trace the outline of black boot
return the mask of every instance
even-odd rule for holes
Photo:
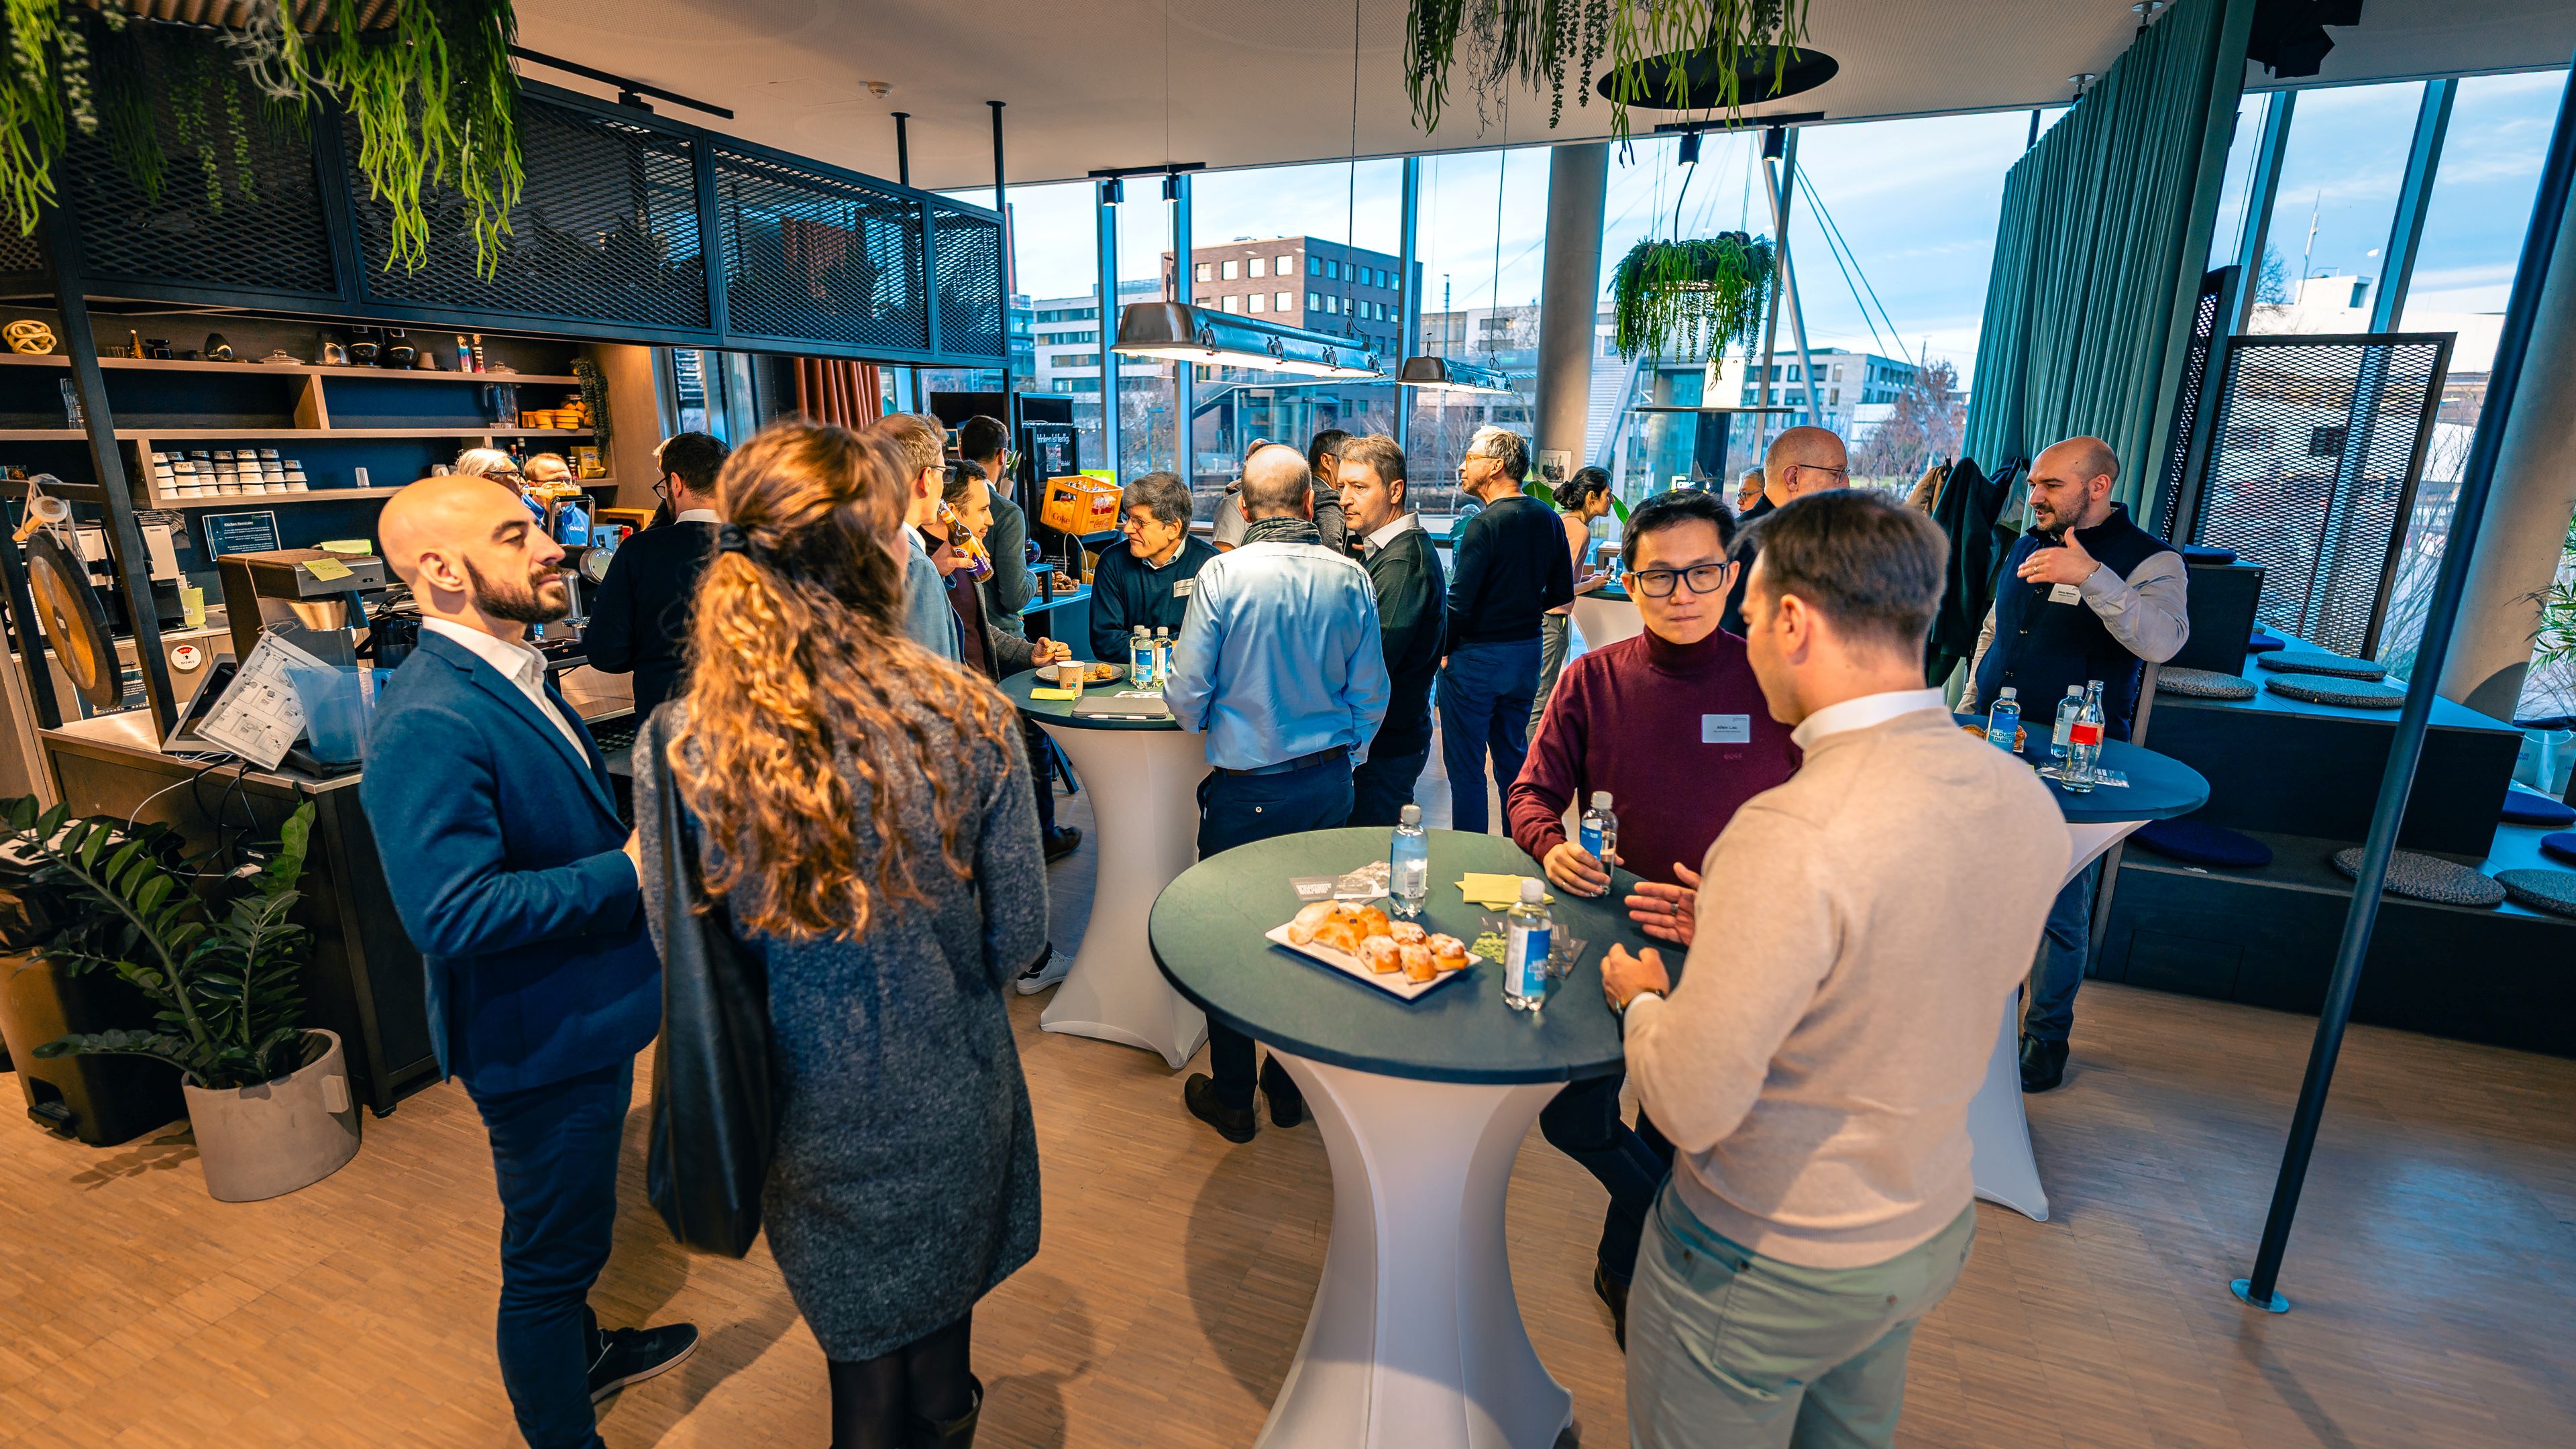
[[[1614,1338],[1621,1351],[1625,1351],[1625,1335],[1630,1284],[1610,1278],[1604,1267],[1596,1263],[1594,1286],[1596,1293],[1610,1310],[1613,1320]]]
[[[2022,1088],[2027,1093],[2045,1092],[2061,1085],[2069,1052],[2069,1043],[2065,1040],[2047,1040],[2026,1035],[2021,1038],[2019,1060]]]
[[[975,1437],[983,1394],[981,1381],[970,1375],[972,1400],[967,1410],[956,1418],[944,1422],[915,1417],[910,1438],[913,1449],[971,1449]]]
[[[1304,1119],[1305,1113],[1301,1092],[1275,1056],[1266,1056],[1258,1079],[1260,1088],[1269,1101],[1271,1118],[1275,1126],[1283,1129],[1297,1127]]]
[[[1252,1141],[1256,1130],[1255,1112],[1249,1107],[1231,1109],[1220,1102],[1215,1092],[1212,1078],[1203,1072],[1191,1075],[1185,1084],[1185,1105],[1192,1115],[1207,1123],[1229,1141],[1239,1144]]]

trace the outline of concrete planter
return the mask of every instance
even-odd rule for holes
[[[254,1087],[226,1090],[183,1088],[209,1194],[220,1201],[255,1201],[284,1195],[327,1177],[354,1157],[361,1142],[360,1112],[348,1079],[341,1042],[334,1032],[318,1029],[306,1033],[307,1064],[291,1074]]]

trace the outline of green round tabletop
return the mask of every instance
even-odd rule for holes
[[[1292,919],[1300,905],[1290,878],[1341,874],[1386,857],[1388,830],[1352,828],[1302,833],[1249,844],[1201,861],[1164,888],[1149,916],[1148,936],[1157,965],[1179,993],[1217,1020],[1266,1043],[1315,1061],[1399,1078],[1492,1085],[1566,1081],[1611,1074],[1622,1064],[1621,1024],[1602,999],[1599,962],[1614,941],[1635,950],[1656,945],[1677,976],[1682,952],[1644,936],[1620,905],[1637,878],[1619,869],[1608,894],[1587,900],[1550,885],[1555,928],[1585,943],[1570,976],[1555,981],[1542,1011],[1513,1011],[1501,998],[1501,968],[1479,956],[1460,978],[1407,1001],[1266,939],[1263,933]],[[1537,865],[1505,836],[1429,831],[1430,890],[1421,925],[1472,943],[1501,912],[1462,902],[1457,883],[1465,872],[1540,875]]]
[[[1032,699],[1032,688],[1052,686],[1038,679],[1033,669],[1011,675],[999,681],[999,686],[1022,714],[1046,723],[1068,728],[1110,730],[1150,730],[1177,731],[1180,725],[1168,715],[1150,719],[1127,719],[1099,716],[1076,716],[1073,712],[1074,701]],[[1085,695],[1105,694],[1127,687],[1122,682],[1086,687]]]
[[[2080,824],[2172,819],[2192,813],[2207,803],[2210,789],[2204,776],[2174,758],[2123,741],[2105,740],[2098,764],[2124,773],[2130,782],[2126,788],[2098,785],[2090,792],[2069,792],[2054,776],[2040,775],[2069,823]],[[2034,763],[2046,762],[2051,721],[2034,722],[2024,719],[2025,759]],[[1953,713],[1960,725],[1984,728],[1986,716]]]

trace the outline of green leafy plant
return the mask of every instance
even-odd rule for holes
[[[300,126],[319,97],[333,97],[348,110],[358,130],[358,167],[391,213],[387,265],[417,271],[427,260],[431,232],[422,192],[430,185],[452,186],[460,197],[482,276],[494,276],[524,179],[515,121],[517,82],[508,53],[516,31],[512,0],[247,0],[241,24],[228,28],[170,25],[129,12],[137,0],[0,0],[8,35],[7,63],[0,66],[0,205],[31,235],[43,208],[57,197],[53,170],[71,135],[103,137],[110,157],[149,197],[158,199],[168,166],[156,98],[142,84],[134,31],[176,38],[187,59],[173,67],[168,144],[196,162],[207,184],[209,207],[221,211],[226,157],[241,195],[256,199],[251,128],[259,124]],[[298,12],[309,12],[316,27],[310,35],[297,29]],[[266,104],[245,105],[245,86]]]
[[[1629,359],[1644,354],[1660,357],[1677,348],[1683,355],[1717,354],[1730,345],[1750,345],[1759,335],[1777,268],[1772,241],[1729,231],[1713,238],[1682,241],[1643,239],[1617,264],[1612,287],[1617,351]]]
[[[64,890],[80,909],[73,924],[37,952],[65,972],[113,971],[154,1005],[157,1028],[70,1035],[37,1047],[37,1057],[89,1054],[137,1055],[170,1062],[192,1086],[218,1090],[257,1086],[304,1066],[303,1003],[298,981],[312,943],[311,932],[288,919],[297,901],[315,810],[308,801],[283,824],[276,854],[247,878],[222,877],[203,896],[190,885],[196,875],[180,854],[176,833],[157,824],[126,835],[121,822],[106,817],[72,820],[60,804],[40,814],[33,796],[2,805],[10,838],[25,856],[41,861],[35,879]]]
[[[1805,38],[1809,0],[1410,0],[1405,39],[1407,82],[1417,124],[1426,132],[1435,130],[1448,99],[1451,69],[1459,60],[1462,36],[1469,42],[1469,83],[1481,106],[1512,82],[1551,92],[1550,128],[1559,122],[1569,72],[1574,74],[1578,105],[1588,105],[1594,74],[1607,60],[1614,135],[1628,137],[1627,107],[1634,102],[1683,108],[1689,95],[1686,68],[1672,66],[1664,96],[1651,96],[1644,66],[1656,57],[1676,52],[1712,50],[1717,60],[1722,112],[1731,117],[1741,111],[1739,64],[1748,51],[1769,46],[1776,88],[1798,43]]]

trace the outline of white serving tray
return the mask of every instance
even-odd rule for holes
[[[1337,969],[1384,992],[1407,1001],[1414,1000],[1452,980],[1476,974],[1476,963],[1482,959],[1470,953],[1468,966],[1455,971],[1438,973],[1429,981],[1415,982],[1401,971],[1380,974],[1372,971],[1355,956],[1312,942],[1302,945],[1292,943],[1289,937],[1289,923],[1284,923],[1265,933],[1266,939],[1297,954]]]

